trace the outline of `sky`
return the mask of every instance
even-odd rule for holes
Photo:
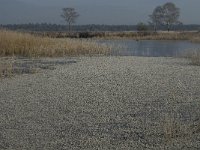
[[[80,16],[76,23],[81,25],[86,24],[96,24],[119,25],[134,25],[140,22],[149,22],[148,17],[156,6],[161,5],[167,2],[174,2],[181,10],[181,14],[180,21],[186,24],[200,24],[200,20],[199,16],[200,12],[200,0],[146,0],[0,0],[0,24],[10,24],[33,23],[40,23],[45,22],[50,23],[63,24],[65,23],[60,16],[63,7],[73,7],[79,12]]]

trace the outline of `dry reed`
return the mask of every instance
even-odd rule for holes
[[[86,40],[68,39],[55,39],[47,37],[42,37],[33,35],[26,33],[13,32],[13,31],[0,30],[0,56],[16,56],[39,57],[46,57],[67,56],[87,55],[100,54],[107,54],[111,51],[111,47]]]

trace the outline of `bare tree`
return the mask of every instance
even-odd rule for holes
[[[155,33],[157,30],[158,26],[162,24],[163,20],[163,10],[162,6],[157,6],[154,10],[152,14],[150,15],[149,16],[150,20],[149,24],[152,25],[153,25]]]
[[[180,9],[175,6],[177,5],[173,4],[175,3],[169,2],[163,5],[163,24],[167,26],[167,30],[170,31],[170,29],[173,24],[177,24],[179,22],[178,20],[180,16]]]
[[[76,12],[75,8],[64,8],[62,9],[63,11],[61,15],[62,19],[63,17],[64,19],[68,24],[68,28],[70,32],[71,30],[71,24],[75,23],[76,20],[79,16],[78,12]]]
[[[180,16],[180,9],[176,7],[176,5],[174,3],[170,2],[167,3],[162,6],[159,6],[155,8],[153,12],[149,17],[150,17],[150,21],[149,23],[154,26],[154,30],[156,31],[157,30],[157,26],[160,25],[165,25],[167,26],[167,30],[170,31],[172,25],[177,24],[178,24],[181,22],[178,20]]]

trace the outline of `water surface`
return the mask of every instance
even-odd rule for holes
[[[160,41],[156,40],[143,40],[139,41],[131,40],[103,40],[99,42],[113,45],[114,47],[112,54],[114,55],[131,56],[138,56],[157,57],[169,57],[178,56],[182,54],[183,52],[191,50],[195,50],[200,49],[200,44],[187,41],[169,41],[164,40]]]

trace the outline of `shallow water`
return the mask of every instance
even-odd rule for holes
[[[114,47],[113,50],[112,54],[114,55],[131,56],[138,56],[157,57],[169,57],[178,56],[187,51],[192,50],[200,50],[200,44],[196,43],[192,43],[188,41],[168,41],[144,40],[140,41],[130,40],[103,40],[99,42],[102,43],[110,44]]]

